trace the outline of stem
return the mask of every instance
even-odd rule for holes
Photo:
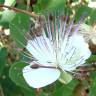
[[[0,7],[4,7],[10,9],[10,10],[14,10],[16,12],[24,13],[33,17],[36,18],[39,16],[33,12],[32,13],[25,10],[14,8],[16,7],[11,7],[6,5],[0,4]]]
[[[27,0],[27,10],[29,10],[30,2],[30,0]]]
[[[0,96],[4,96],[3,90],[0,84]]]
[[[78,72],[87,72],[96,71],[96,62],[92,62],[92,64],[87,64],[84,66],[79,66],[79,68],[75,71]]]
[[[40,87],[39,89],[38,87],[36,90],[36,96],[40,96],[39,95],[41,91]]]

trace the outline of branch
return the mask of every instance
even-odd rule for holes
[[[24,13],[31,16],[32,17],[37,18],[39,16],[33,12],[32,13],[25,10],[18,9],[14,7],[11,7],[6,5],[0,4],[0,7],[4,7],[10,9],[8,10],[12,10],[16,12]]]

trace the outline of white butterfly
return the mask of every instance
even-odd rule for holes
[[[36,36],[31,40],[28,40],[26,48],[33,56],[36,60],[30,63],[32,64],[29,65],[24,67],[23,71],[23,75],[25,80],[28,84],[30,86],[34,88],[38,88],[46,86],[56,81],[57,79],[64,83],[68,83],[72,80],[72,76],[67,72],[71,72],[74,70],[79,66],[80,66],[85,63],[86,59],[88,59],[91,54],[90,49],[89,51],[88,45],[85,41],[82,35],[78,34],[77,33],[78,25],[75,29],[73,33],[72,31],[73,25],[73,21],[69,24],[70,25],[66,24],[66,20],[65,22],[59,18],[57,19],[56,19],[55,23],[52,22],[48,19],[45,24],[45,27],[42,28],[42,34],[39,36],[34,35]],[[35,65],[33,64],[36,64],[40,67],[36,68],[33,68],[31,67]]]

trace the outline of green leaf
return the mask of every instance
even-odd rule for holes
[[[18,62],[14,63],[11,67],[9,71],[9,76],[14,83],[19,86],[23,88],[32,92],[33,92],[33,89],[27,85],[26,81],[24,79],[22,73],[22,69],[28,64],[21,62]]]
[[[77,80],[73,80],[68,84],[64,84],[57,82],[56,84],[56,88],[55,89],[57,90],[54,91],[52,96],[72,96],[74,88],[75,88],[78,83],[78,81]]]
[[[2,77],[0,79],[0,84],[2,85],[3,93],[4,91],[4,96],[20,96],[18,95],[22,94],[20,89],[21,88],[17,86],[10,80],[9,75],[9,66],[5,66],[7,67],[4,67],[4,72],[3,70]],[[10,91],[10,89],[11,89],[11,90]],[[1,96],[1,95],[0,94],[0,96]]]
[[[96,21],[96,9],[92,11],[90,17],[90,24],[94,24]]]
[[[23,87],[22,89],[22,93],[23,91],[24,96],[35,96],[35,92],[27,90],[26,91]]]
[[[67,84],[72,80],[72,76],[70,74],[66,72],[61,72],[61,74],[59,80],[61,82],[65,84]]]
[[[25,38],[26,40],[25,35],[25,33],[28,32],[29,28],[29,16],[25,14],[16,14],[15,18],[14,18],[10,24],[9,28],[10,27],[11,36],[14,41],[15,39],[15,41],[18,45],[20,47],[25,47],[25,42],[26,44],[25,40],[26,42]]]
[[[4,25],[5,21],[7,23],[11,22],[11,21],[15,16],[15,12],[8,10],[10,9],[4,8],[4,11],[1,11],[0,14],[1,18],[0,16],[0,24]],[[14,0],[5,0],[4,5],[10,6],[14,6],[16,3],[16,1]]]
[[[96,61],[96,55],[91,55],[89,59],[87,59],[86,63],[87,61],[87,63],[91,63]]]
[[[10,23],[12,21],[16,14],[14,11],[6,10],[2,11],[4,12],[0,12],[1,13],[0,24],[6,23]]]
[[[10,6],[14,5],[13,6],[16,4],[16,0],[5,0],[4,5]]]
[[[4,0],[0,0],[0,4],[3,4],[4,2]]]
[[[38,2],[34,7],[34,11],[37,12],[47,12],[45,11],[49,12],[48,11],[50,12],[62,9],[64,9],[66,1],[67,0],[38,0]]]
[[[1,48],[0,51],[0,76],[2,74],[4,67],[6,63],[7,55],[8,55],[7,50],[6,48]]]
[[[57,10],[64,9],[66,1],[67,0],[51,0],[51,1],[47,8],[45,9],[49,11],[51,10],[55,10],[56,11]]]
[[[83,14],[87,14],[85,15],[90,16],[92,9],[87,6],[83,5],[81,6],[78,8],[77,7],[77,11],[75,17],[75,18],[77,21],[80,20],[80,19]]]
[[[90,75],[92,80],[91,81],[91,85],[90,89],[89,94],[88,96],[96,96],[96,72],[92,72]]]
[[[38,0],[37,4],[33,5],[35,6],[33,7],[35,12],[39,12],[44,9],[45,10],[49,4],[51,0]]]

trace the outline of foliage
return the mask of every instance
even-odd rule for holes
[[[21,58],[23,58],[24,52],[23,54],[22,50],[26,50],[24,49],[26,42],[26,41],[25,37],[24,37],[29,30],[30,17],[28,14],[20,13],[19,11],[19,13],[12,10],[4,9],[0,7],[0,26],[2,26],[2,28],[0,30],[0,73],[0,96],[86,96],[96,96],[96,72],[94,71],[92,71],[87,79],[83,81],[83,80],[80,81],[76,79],[73,79],[69,84],[65,85],[57,81],[49,86],[48,86],[44,88],[40,89],[39,93],[34,89],[28,86],[24,80],[23,76],[22,75],[22,68],[28,64],[23,62],[22,63]],[[18,0],[0,0],[0,4],[5,4],[6,2],[6,5],[11,6],[17,7],[17,8],[31,11],[42,14],[44,13],[45,14],[49,12],[51,12],[51,13],[58,10],[64,10],[65,14],[67,12],[72,15],[72,13],[76,12],[75,19],[78,21],[83,13],[87,13],[87,16],[91,18],[88,19],[86,16],[86,23],[92,26],[93,25],[96,23],[96,10],[88,7],[88,3],[87,0],[83,0],[75,6],[72,7],[72,3],[78,2],[78,0],[35,0],[35,2],[34,4],[33,2],[34,0],[27,0],[30,1],[29,8],[26,2],[28,1],[26,0],[21,0],[21,2]],[[95,62],[96,60],[96,53],[93,54],[87,61],[87,63]],[[2,35],[1,33],[7,28],[11,29],[10,30],[10,35],[6,36],[2,36],[7,34],[2,33],[4,34]],[[83,92],[86,95],[79,95]],[[17,48],[21,48],[20,50]],[[15,41],[16,45],[14,43]],[[86,90],[87,88],[88,92]],[[34,17],[33,20],[34,22]],[[82,85],[81,83],[82,81]],[[77,88],[78,86],[78,90]],[[79,89],[79,93],[78,91]]]

